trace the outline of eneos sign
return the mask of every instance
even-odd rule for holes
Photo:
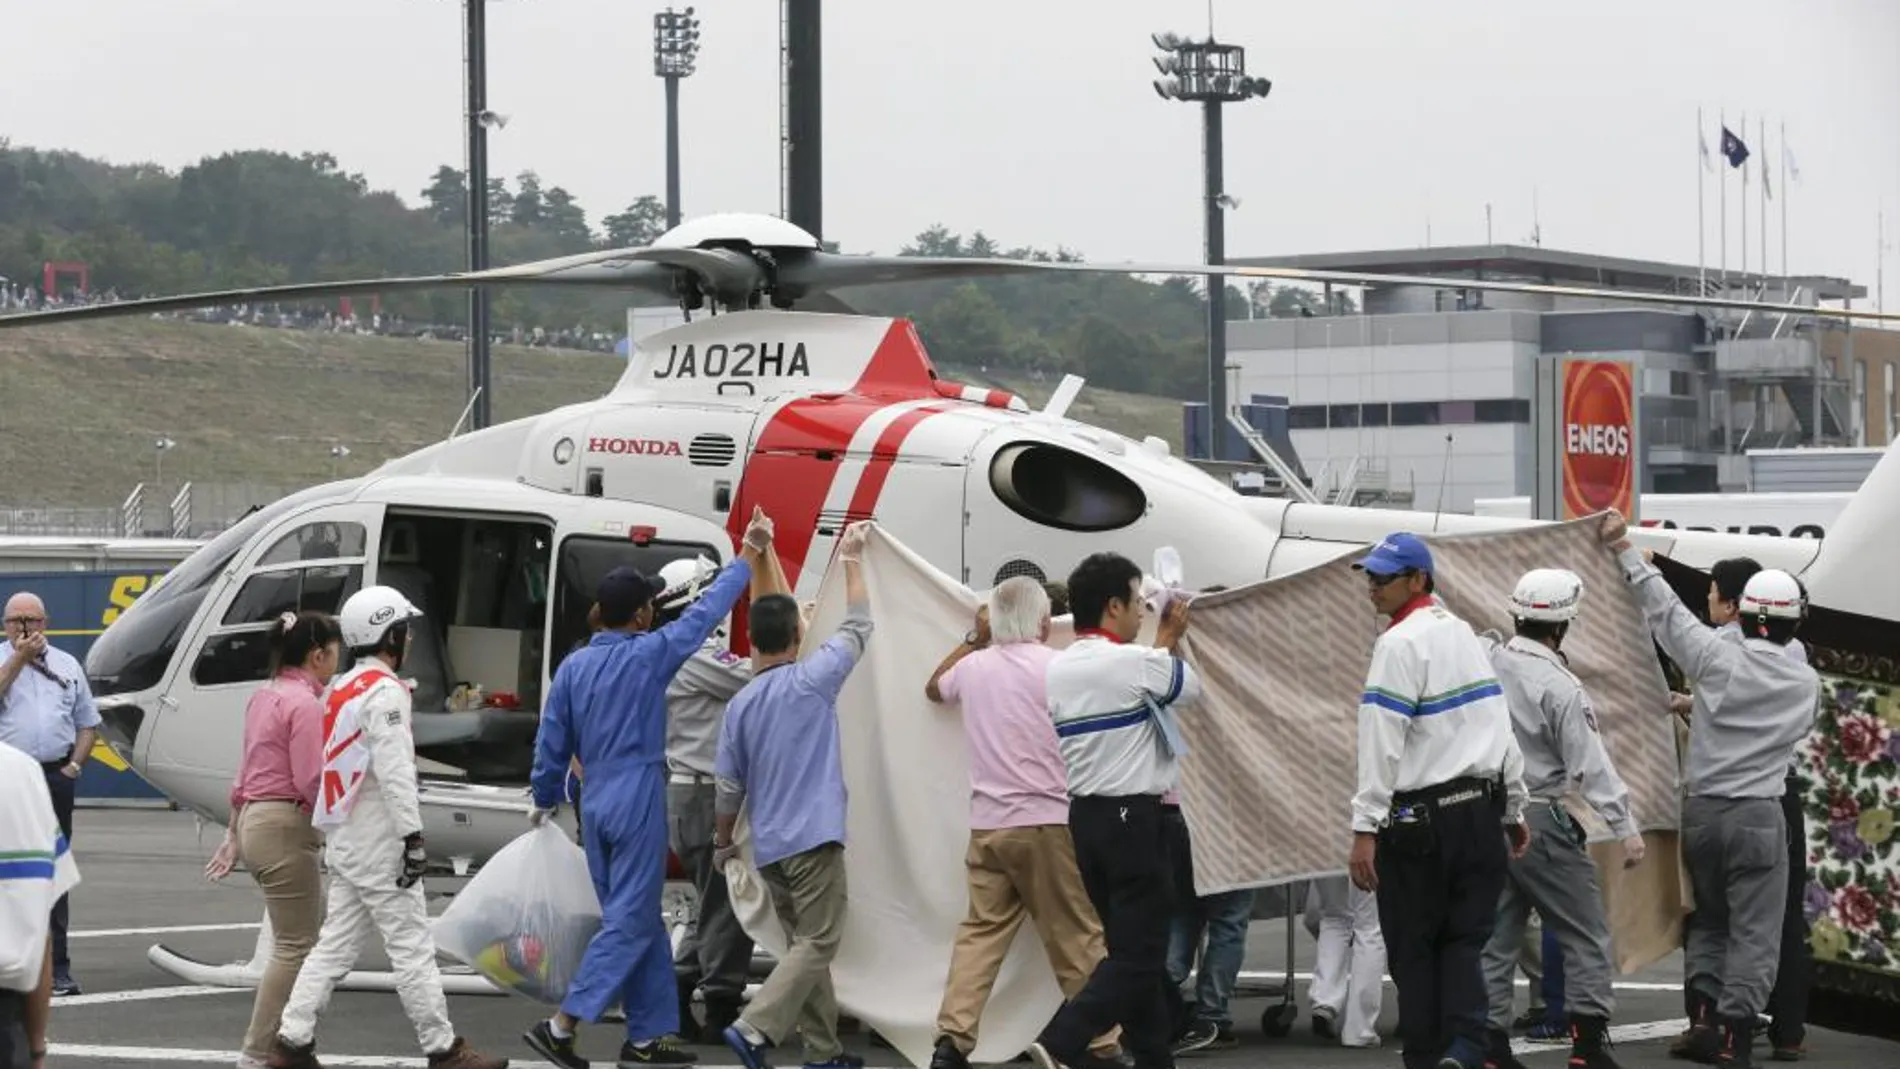
[[[1633,365],[1611,360],[1566,360],[1563,365],[1561,403],[1561,520],[1575,519],[1613,508],[1626,517],[1633,516],[1637,493],[1636,418]]]

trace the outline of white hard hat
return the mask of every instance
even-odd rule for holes
[[[657,575],[664,588],[655,600],[656,608],[665,611],[682,608],[696,600],[718,574],[718,566],[703,556],[693,558],[683,558],[670,562],[662,567]]]
[[[1805,614],[1805,595],[1798,581],[1787,572],[1777,569],[1765,569],[1758,572],[1747,581],[1738,606],[1740,614],[1782,619],[1801,619]]]
[[[1567,622],[1577,617],[1583,591],[1582,580],[1571,571],[1560,569],[1533,569],[1521,577],[1511,595],[1511,612],[1516,619],[1549,622]]]
[[[362,589],[348,598],[341,607],[338,615],[340,628],[344,644],[351,649],[373,647],[379,644],[389,629],[397,623],[421,617],[423,613],[397,590],[387,586],[373,586]]]

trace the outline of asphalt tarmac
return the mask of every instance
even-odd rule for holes
[[[207,825],[200,836],[193,817],[164,810],[81,809],[74,847],[84,882],[73,894],[71,958],[83,995],[55,1000],[48,1067],[117,1067],[129,1064],[191,1063],[232,1065],[251,1010],[250,991],[192,986],[150,965],[146,951],[159,942],[197,960],[224,964],[249,957],[262,913],[261,895],[242,873],[208,886],[200,875],[223,830]],[[1261,1033],[1260,1014],[1279,999],[1241,997],[1233,1005],[1239,1048],[1183,1058],[1181,1063],[1229,1067],[1368,1067],[1400,1064],[1395,1040],[1396,996],[1388,983],[1381,1029],[1388,1039],[1381,1050],[1346,1050],[1313,1037],[1304,1012],[1289,1036],[1273,1039]],[[328,1066],[424,1066],[412,1029],[391,993],[338,992],[319,1026],[319,1054]],[[1682,1029],[1679,959],[1674,957],[1619,981],[1615,1055],[1626,1069],[1684,1065],[1666,1058],[1666,1039]],[[544,1065],[519,1038],[543,1010],[514,996],[451,996],[450,1011],[457,1028],[477,1047],[507,1056],[518,1066]],[[1900,1066],[1900,1043],[1810,1029],[1806,1066],[1826,1067]],[[1243,983],[1268,981],[1284,972],[1284,921],[1259,921],[1251,931]],[[611,1067],[621,1036],[612,1024],[585,1029],[581,1051],[598,1066]],[[1295,964],[1301,1011],[1314,948],[1303,927],[1296,929]],[[1519,1044],[1525,1064],[1561,1069],[1567,1046]],[[848,1038],[873,1067],[904,1064],[895,1053],[868,1044],[862,1034]],[[736,1069],[734,1056],[724,1046],[701,1046],[701,1065]],[[366,954],[360,969],[387,969],[379,950]]]

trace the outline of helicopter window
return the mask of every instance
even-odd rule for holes
[[[258,561],[255,567],[289,564],[304,561],[344,558],[363,558],[366,554],[367,533],[364,526],[358,523],[323,521],[304,525],[282,536]]]
[[[95,696],[137,692],[160,683],[178,647],[208,592],[254,536],[262,529],[313,498],[335,492],[319,487],[297,493],[247,514],[165,575],[151,590],[134,601],[92,646],[85,661],[90,685]]]
[[[1146,512],[1146,496],[1134,481],[1108,465],[1077,452],[1043,443],[1014,443],[999,450],[990,466],[990,484],[997,497],[1016,514],[1042,525],[1070,531],[1095,532],[1119,529],[1136,521]]]
[[[264,681],[268,674],[268,634],[270,622],[284,612],[307,611],[335,614],[344,600],[362,586],[362,565],[321,567],[260,573],[249,578],[232,601],[222,621],[223,630],[206,640],[192,668],[192,682],[201,687]]]
[[[550,677],[561,660],[590,637],[586,621],[600,580],[615,567],[627,565],[652,575],[674,560],[701,556],[720,563],[723,557],[709,545],[674,542],[651,542],[641,546],[623,539],[571,536],[562,542],[559,559],[549,671]]]
[[[349,566],[333,566],[259,573],[250,577],[232,601],[222,620],[223,626],[268,623],[284,612],[311,611],[335,614],[346,597],[362,587],[362,565]]]

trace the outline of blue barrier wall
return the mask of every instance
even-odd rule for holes
[[[63,571],[0,574],[6,593],[29,591],[41,597],[48,614],[47,636],[53,645],[83,661],[93,642],[117,616],[160,577],[163,572],[83,572]],[[84,768],[76,790],[80,800],[163,801],[163,796],[128,768],[101,740]]]

